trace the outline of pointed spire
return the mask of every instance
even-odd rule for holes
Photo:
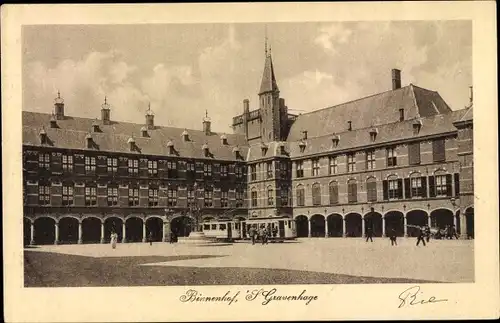
[[[270,55],[269,55],[267,56],[266,56],[264,68],[259,95],[268,92],[278,92],[279,90],[277,84],[273,66],[272,59]]]
[[[267,25],[265,25],[265,57],[269,56],[268,55],[267,46],[267,39],[268,41],[267,32]]]

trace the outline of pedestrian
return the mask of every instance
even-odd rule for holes
[[[256,230],[254,226],[251,226],[249,230],[249,235],[251,239],[252,243],[252,245],[255,245],[256,235]]]
[[[458,240],[459,239],[455,225],[453,225],[452,228],[452,237],[454,237]]]
[[[116,249],[116,247],[118,236],[115,231],[112,231],[110,238],[110,242],[112,246],[112,249]]]
[[[274,238],[278,237],[277,236],[278,230],[277,226],[275,226],[272,231],[273,237]]]
[[[152,245],[153,239],[153,235],[151,231],[150,231],[148,236],[148,240],[150,244],[151,247]]]
[[[264,238],[265,244],[268,244],[270,233],[271,235],[269,227],[266,228],[264,228]]]
[[[395,228],[391,228],[389,234],[390,239],[391,243],[391,246],[396,245],[397,247],[397,236]]]
[[[170,244],[173,244],[175,240],[175,235],[173,231],[171,231],[170,234]]]
[[[418,233],[417,241],[416,245],[419,246],[420,241],[422,241],[423,245],[426,246],[425,239],[424,240],[425,236],[424,228],[422,227],[420,227]]]
[[[431,231],[429,226],[427,224],[425,227],[425,237],[427,241],[428,244],[429,242],[431,234]]]
[[[265,236],[264,238],[265,233],[265,229],[264,225],[262,225],[259,230],[259,236],[261,240],[262,245],[266,244],[265,243]]]
[[[372,226],[369,226],[366,231],[366,242],[368,242],[369,238],[371,242],[373,242],[373,238],[372,240],[373,235],[373,231],[371,227]]]

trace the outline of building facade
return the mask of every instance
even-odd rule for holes
[[[25,244],[106,242],[112,230],[117,232],[121,241],[143,241],[151,234],[156,241],[165,241],[171,233],[182,237],[199,228],[199,222],[210,219],[245,219],[251,217],[287,216],[294,219],[298,237],[360,237],[371,227],[376,236],[383,236],[393,227],[400,236],[415,235],[414,225],[428,224],[432,227],[455,226],[463,238],[474,238],[473,151],[473,128],[472,95],[470,105],[464,109],[452,110],[437,92],[424,89],[412,84],[402,87],[400,70],[392,70],[392,88],[385,92],[301,115],[290,114],[284,100],[280,95],[271,55],[266,51],[263,76],[259,93],[259,109],[250,111],[248,98],[243,101],[243,114],[233,117],[234,134],[213,133],[208,115],[202,120],[202,131],[156,126],[153,112],[148,107],[143,124],[118,122],[111,118],[111,106],[105,101],[101,108],[101,119],[80,118],[64,115],[64,100],[58,94],[52,115],[23,111],[24,233]]]

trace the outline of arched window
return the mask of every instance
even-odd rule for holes
[[[304,206],[305,204],[305,193],[303,185],[298,185],[296,189],[296,202],[297,206]]]
[[[384,199],[399,199],[403,197],[402,194],[402,179],[397,179],[399,178],[395,175],[390,175],[383,183],[383,191]]]
[[[338,202],[338,183],[335,181],[333,181],[329,183],[329,194],[330,204],[337,204]]]
[[[251,206],[253,207],[257,207],[257,198],[258,198],[257,194],[257,190],[254,188],[252,188],[251,191]]]
[[[321,187],[319,183],[314,183],[311,188],[312,194],[312,199],[313,205],[321,205]]]
[[[405,198],[427,197],[427,178],[416,172],[411,174],[409,178],[406,178],[404,183],[405,189]]]
[[[367,186],[367,199],[370,203],[371,202],[377,201],[377,182],[376,178],[372,177],[371,177],[367,179],[366,188]]]
[[[434,176],[429,177],[429,193],[430,197],[448,196],[452,196],[452,175],[443,170],[439,170],[435,172]]]
[[[350,203],[357,202],[357,183],[355,179],[350,179],[348,182],[348,202]]]

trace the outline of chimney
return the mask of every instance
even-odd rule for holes
[[[154,125],[154,114],[152,110],[150,108],[150,103],[148,106],[148,109],[145,116],[146,118],[146,126],[149,130],[153,130],[155,128]]]
[[[105,96],[104,104],[102,104],[101,109],[101,119],[104,125],[109,125],[110,123],[110,106],[107,102],[107,98]]]
[[[206,135],[210,135],[211,133],[211,121],[209,117],[208,118],[208,113],[206,110],[206,114],[204,118],[203,119],[203,131],[205,134]]]
[[[351,131],[352,129],[352,121],[349,120],[348,123],[348,131]]]
[[[249,101],[250,100],[247,99],[243,100],[243,105],[244,109],[243,114],[243,124],[245,137],[248,141],[248,126],[249,110]]]
[[[392,90],[395,90],[401,88],[401,71],[397,69],[392,69]]]
[[[58,90],[58,96],[54,101],[54,113],[57,120],[61,120],[64,119],[64,100],[60,97],[60,93]]]

